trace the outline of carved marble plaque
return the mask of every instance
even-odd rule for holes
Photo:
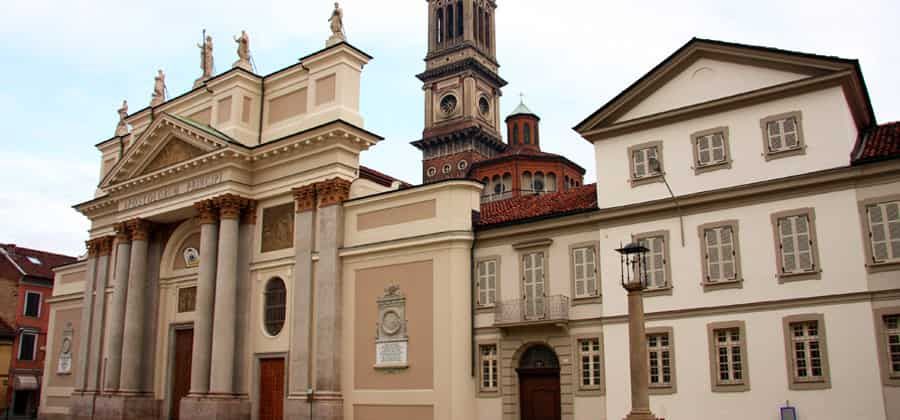
[[[408,346],[407,323],[405,316],[406,297],[400,292],[398,285],[391,285],[385,289],[385,294],[378,299],[379,320],[376,333],[376,368],[408,368]]]
[[[66,375],[71,374],[72,368],[72,340],[74,333],[71,323],[67,323],[66,328],[63,330],[60,347],[60,352],[57,363],[57,374],[62,375]]]
[[[197,287],[186,287],[178,290],[178,313],[192,312],[195,310],[196,300],[196,295]]]
[[[294,227],[294,202],[273,207],[265,208],[263,214],[261,252],[267,252],[289,248],[293,247]]]

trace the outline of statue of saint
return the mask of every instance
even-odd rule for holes
[[[212,36],[207,35],[203,43],[196,46],[201,49],[201,61],[202,79],[207,79],[212,77],[214,71],[213,50]]]
[[[115,136],[124,136],[129,133],[128,126],[126,120],[128,113],[128,107],[127,100],[123,100],[122,107],[117,110],[119,117],[119,121],[117,126]]]
[[[252,66],[250,62],[251,57],[250,53],[249,44],[250,42],[249,37],[245,30],[242,30],[240,35],[233,40],[238,44],[237,53],[239,58],[233,65],[233,67],[240,67],[246,69],[244,70],[252,71]]]
[[[343,23],[343,11],[340,7],[338,2],[335,2],[333,12],[329,20],[332,33],[331,37],[327,40],[326,46],[330,46],[342,42],[346,40]]]
[[[151,102],[150,106],[156,106],[161,104],[165,101],[166,97],[165,72],[159,68],[158,73],[155,77],[154,89],[153,90]]]

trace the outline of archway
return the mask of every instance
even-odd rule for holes
[[[559,361],[554,350],[544,344],[538,344],[527,349],[519,359],[517,371],[519,379],[519,393],[521,420],[561,420],[560,369]]]

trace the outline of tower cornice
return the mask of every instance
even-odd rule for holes
[[[499,88],[505,87],[508,83],[497,74],[474,58],[468,58],[463,60],[452,62],[448,64],[428,70],[415,76],[424,83],[439,78],[455,74],[469,70],[476,72],[482,77],[494,84]]]

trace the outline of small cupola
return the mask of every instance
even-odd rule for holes
[[[508,131],[507,136],[509,146],[514,149],[522,148],[526,148],[540,151],[540,147],[539,124],[540,118],[527,107],[522,99],[516,109],[505,119]]]

